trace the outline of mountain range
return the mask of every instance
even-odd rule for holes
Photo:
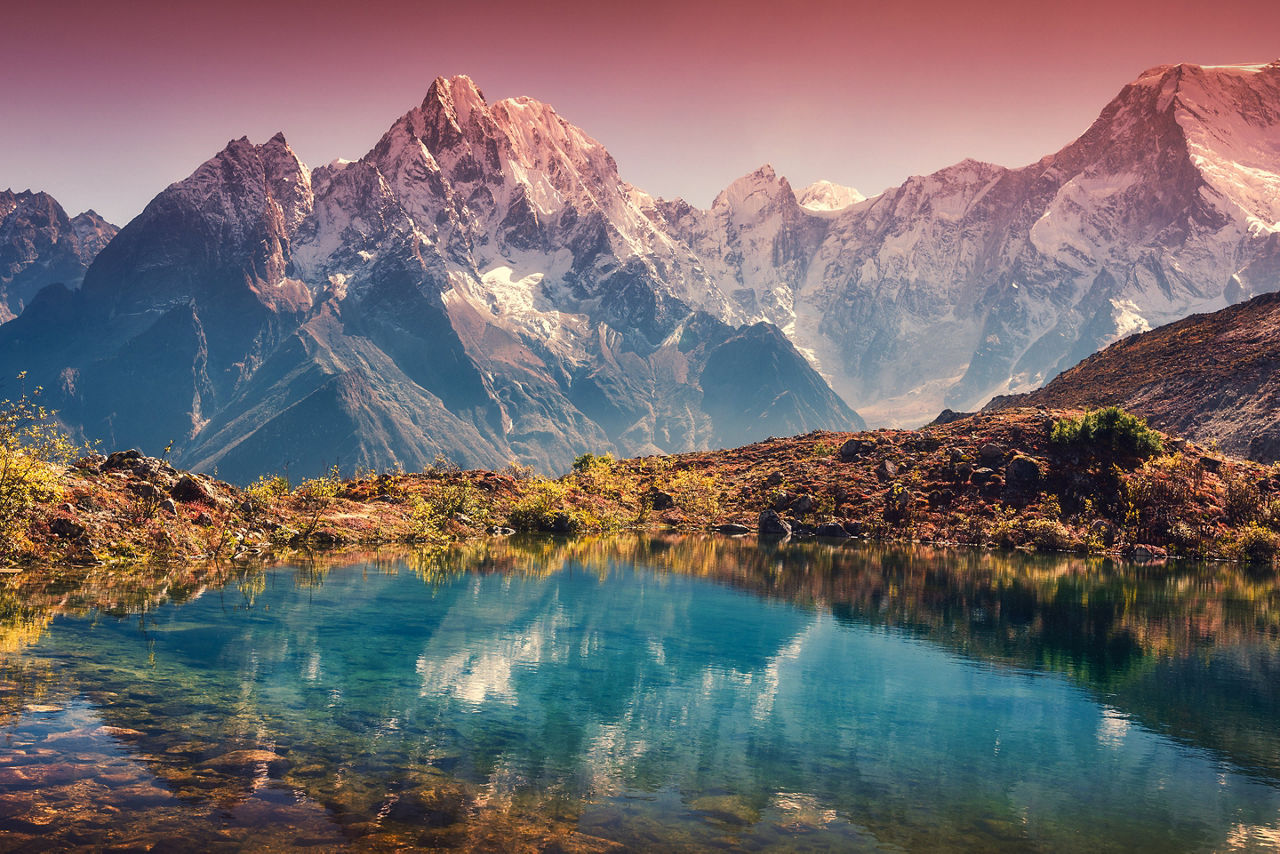
[[[400,117],[363,158],[308,169],[280,134],[259,146],[241,138],[164,192],[101,249],[76,289],[74,274],[13,306],[18,318],[0,326],[0,372],[27,370],[48,388],[65,421],[90,438],[157,451],[172,440],[177,462],[239,480],[292,465],[300,473],[337,464],[420,467],[441,452],[466,465],[500,465],[512,458],[555,470],[585,451],[638,454],[737,444],[768,435],[862,426],[851,405],[878,423],[922,422],[944,405],[970,409],[994,395],[1029,390],[1125,334],[1280,288],[1280,68],[1277,64],[1155,67],[1124,88],[1079,140],[1029,166],[1014,170],[969,160],[870,197],[826,181],[797,191],[767,165],[733,183],[707,208],[652,197],[624,181],[607,149],[541,102],[519,97],[489,103],[468,77],[437,78],[422,104]]]

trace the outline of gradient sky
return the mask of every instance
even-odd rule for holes
[[[608,147],[626,179],[652,193],[705,205],[730,181],[768,161],[797,187],[823,177],[872,193],[968,157],[1019,167],[1078,137],[1120,88],[1150,66],[1181,61],[1214,64],[1272,61],[1280,56],[1280,3],[1273,0],[1073,0],[1049,4],[1010,0],[966,4],[927,1],[714,3],[668,0],[623,5],[607,0],[551,2],[247,2],[73,2],[8,4],[0,31],[0,188],[48,190],[73,214],[89,206],[122,225],[166,185],[182,178],[236,136],[261,142],[280,129],[308,165],[362,156],[396,117],[421,101],[435,75],[470,74],[490,100],[524,94],[543,100]]]

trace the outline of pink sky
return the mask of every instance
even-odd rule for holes
[[[626,179],[650,192],[706,205],[726,183],[768,161],[798,187],[823,177],[872,193],[970,156],[1017,167],[1055,150],[1083,132],[1107,101],[1148,66],[1181,61],[1214,64],[1272,61],[1280,56],[1280,3],[1083,0],[1048,5],[1011,0],[968,4],[929,2],[652,2],[625,5],[608,2],[348,2],[90,3],[10,3],[0,34],[0,188],[48,190],[73,213],[91,206],[121,225],[168,183],[181,179],[235,136],[262,142],[279,129],[309,165],[362,156],[396,117],[420,102],[434,76],[468,73],[491,99],[522,94],[541,99],[610,148]]]

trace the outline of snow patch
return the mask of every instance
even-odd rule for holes
[[[819,180],[800,191],[795,195],[800,206],[812,212],[831,213],[842,211],[865,200],[865,196],[854,188],[837,184],[827,180]]]

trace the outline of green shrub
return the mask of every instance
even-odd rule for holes
[[[1232,550],[1239,559],[1254,563],[1269,563],[1273,561],[1280,549],[1280,535],[1255,523],[1251,523],[1240,531],[1236,537]]]
[[[710,523],[716,521],[721,511],[721,506],[716,479],[710,475],[697,472],[689,469],[674,472],[666,482],[666,490],[671,494],[675,504],[688,514]]]
[[[555,531],[565,533],[574,533],[582,529],[582,521],[577,515],[569,513],[566,507],[567,487],[563,482],[538,478],[531,482],[529,487],[511,509],[508,519],[509,526],[518,530],[539,531]]]
[[[1023,527],[1023,533],[1027,542],[1039,550],[1065,551],[1073,546],[1073,541],[1070,531],[1062,522],[1052,519],[1040,518],[1028,520]]]
[[[1163,443],[1159,434],[1147,426],[1145,420],[1126,412],[1119,407],[1113,406],[1089,412],[1079,418],[1063,418],[1054,422],[1050,438],[1053,443],[1064,446],[1073,446],[1096,454],[1108,452],[1113,454],[1146,458],[1162,451]]]
[[[598,495],[618,495],[622,486],[615,477],[616,467],[614,458],[610,454],[598,455],[588,453],[575,458],[573,465],[574,478],[581,489],[589,494]]]

